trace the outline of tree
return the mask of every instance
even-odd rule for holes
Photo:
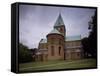
[[[89,23],[89,28],[88,28],[90,31],[88,38],[84,38],[82,39],[82,43],[84,51],[85,58],[86,56],[87,58],[90,54],[92,58],[97,58],[97,11],[96,9],[94,16],[92,16],[92,19]]]
[[[91,51],[90,52],[92,56],[92,57],[97,58],[97,11],[96,9],[94,16],[92,17],[92,21],[89,22],[89,29],[91,30],[88,38],[89,42],[89,46]]]
[[[32,56],[27,46],[23,45],[24,44],[19,43],[19,63],[22,63],[32,61]]]
[[[89,43],[88,38],[84,38],[83,37],[82,42],[84,53],[84,57],[87,58],[88,57],[89,51],[90,50],[89,47]]]
[[[35,61],[36,55],[36,53],[38,49],[36,48],[32,49],[30,49],[31,54],[33,58],[33,61]]]
[[[33,54],[31,55],[35,55],[38,49],[36,48],[32,49],[30,49],[30,52]]]

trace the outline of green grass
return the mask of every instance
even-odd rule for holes
[[[96,60],[94,59],[83,59],[79,60],[67,61],[62,60],[64,61],[59,60],[61,61],[52,61],[38,62],[31,62],[27,63],[19,64],[19,71],[32,71],[45,70],[49,70],[62,69],[72,69],[85,68],[92,68],[96,67]]]

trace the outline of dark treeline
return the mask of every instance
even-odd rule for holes
[[[34,60],[33,57],[34,50],[32,49],[30,49],[26,46],[21,43],[19,43],[19,63],[23,63],[33,61]]]
[[[90,18],[92,18],[92,19],[89,23],[89,28],[88,28],[90,31],[89,36],[87,38],[83,38],[82,40],[83,50],[84,48],[84,53],[85,57],[88,57],[97,58],[97,11],[96,9],[94,16]]]

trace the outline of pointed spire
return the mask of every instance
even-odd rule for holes
[[[59,15],[54,26],[54,27],[57,26],[62,26],[63,25],[64,27],[64,23],[61,15],[60,13]]]

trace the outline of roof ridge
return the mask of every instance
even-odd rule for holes
[[[78,35],[74,36],[68,36],[66,37],[66,41],[70,41],[77,40],[81,40],[81,35]]]
[[[54,33],[61,34],[56,28],[52,28],[54,29],[48,34]]]
[[[47,39],[44,39],[42,38],[39,43],[47,43]]]

